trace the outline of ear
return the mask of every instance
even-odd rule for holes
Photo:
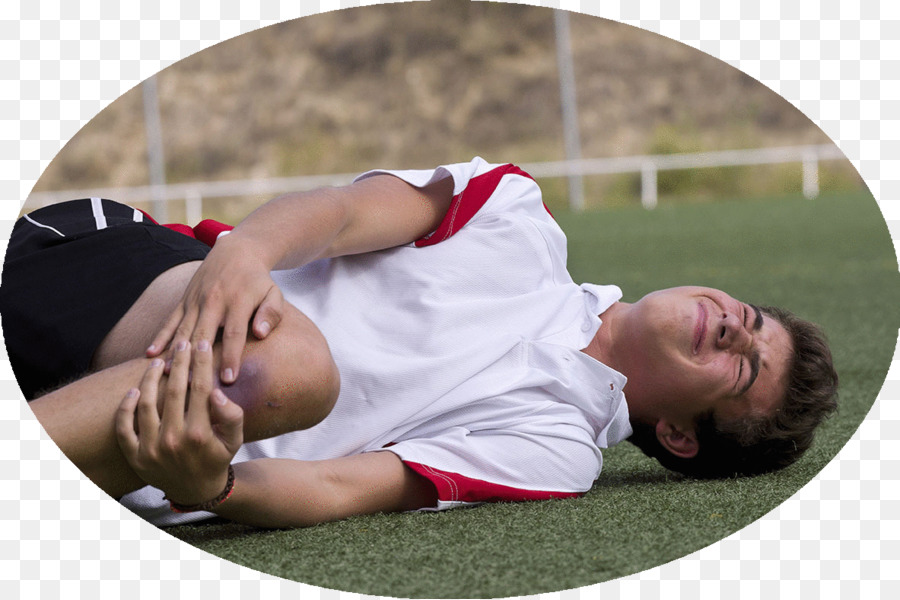
[[[663,419],[657,422],[655,430],[657,438],[661,445],[672,454],[680,458],[693,458],[698,453],[699,449],[696,433],[693,427],[688,428],[677,425]]]

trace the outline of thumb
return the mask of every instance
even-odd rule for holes
[[[210,416],[213,427],[228,450],[233,454],[237,452],[243,442],[243,410],[240,406],[233,402],[219,389],[215,389],[210,396]]]

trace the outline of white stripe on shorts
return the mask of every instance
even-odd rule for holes
[[[92,197],[91,202],[93,215],[95,219],[97,230],[101,230],[107,228],[107,222],[104,213],[103,214],[102,202],[100,198]]]
[[[27,221],[38,227],[48,229],[54,232],[60,236],[65,238],[65,235],[53,227],[48,225],[42,224],[38,222],[33,219],[27,214],[25,214],[24,217]]]
[[[143,221],[143,215],[138,209],[134,209],[133,217],[133,221],[138,223],[142,223]]]

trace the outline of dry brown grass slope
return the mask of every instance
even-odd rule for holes
[[[355,171],[381,166],[420,167],[482,155],[490,160],[521,162],[558,159],[563,157],[552,10],[502,3],[436,0],[342,10],[283,23],[231,39],[181,61],[158,74],[168,181],[214,180]],[[584,156],[599,157],[662,151],[735,148],[828,141],[825,135],[802,114],[763,85],[721,61],[672,40],[632,27],[589,16],[572,14],[572,29]],[[77,133],[48,168],[35,190],[145,184],[148,180],[140,89],[135,88],[113,103]]]

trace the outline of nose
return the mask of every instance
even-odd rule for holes
[[[752,337],[743,325],[738,315],[731,313],[722,313],[721,318],[718,324],[718,330],[716,342],[716,347],[723,350],[733,349],[736,350],[744,350],[750,342]]]

